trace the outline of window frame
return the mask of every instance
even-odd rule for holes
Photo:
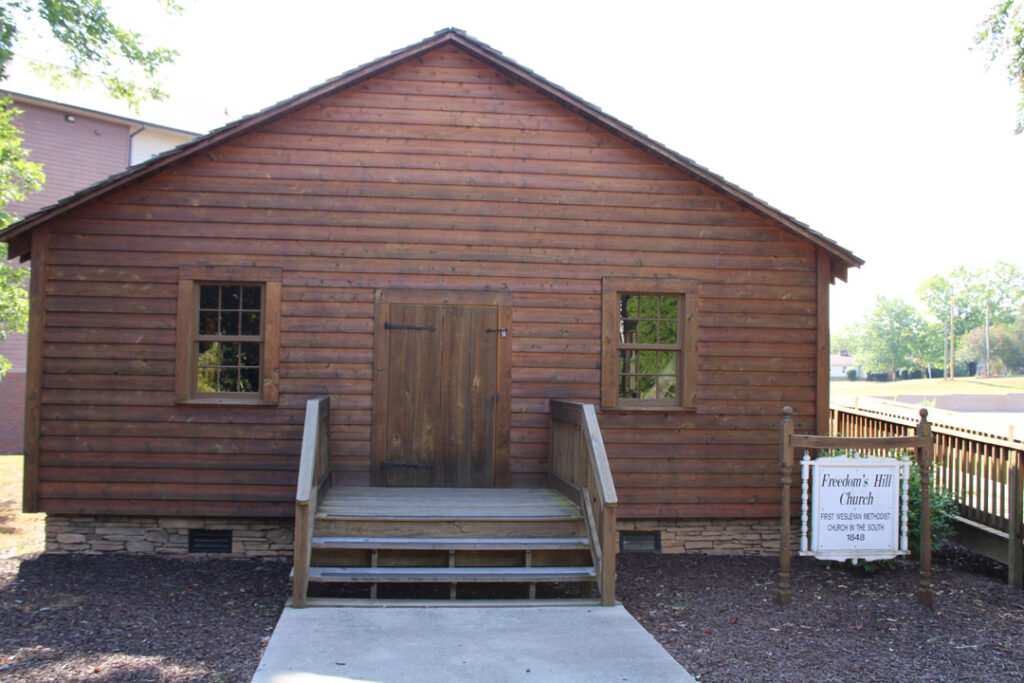
[[[276,405],[279,397],[280,316],[281,300],[281,269],[272,267],[226,266],[190,266],[178,268],[178,302],[176,335],[175,404]],[[261,351],[260,358],[260,390],[252,393],[202,392],[197,391],[198,373],[198,344],[201,340],[198,334],[199,287],[210,284],[236,286],[260,286],[262,290]]]
[[[602,334],[601,401],[602,410],[639,411],[696,411],[697,337],[698,282],[674,278],[604,277],[602,282]],[[681,357],[677,365],[677,396],[673,399],[625,399],[618,396],[619,375],[619,351],[629,346],[622,345],[620,339],[620,297],[624,295],[678,296],[680,300],[678,307],[677,341],[671,348],[662,349],[678,352]]]

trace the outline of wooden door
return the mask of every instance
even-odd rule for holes
[[[387,335],[384,364],[376,370],[386,372],[386,402],[381,406],[387,415],[373,417],[376,425],[384,424],[383,484],[393,486],[488,487],[495,484],[495,445],[496,413],[500,401],[497,388],[498,339],[500,334],[498,308],[490,306],[393,303],[386,307],[383,327]]]

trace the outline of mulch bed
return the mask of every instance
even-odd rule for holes
[[[221,682],[249,681],[278,618],[287,595],[289,563],[242,560],[190,560],[174,558],[79,555],[43,555],[0,561],[0,680],[33,682],[70,681],[198,681]]]
[[[1005,585],[1005,568],[953,546],[937,555],[934,568],[936,609],[929,610],[916,603],[917,568],[910,564],[869,575],[858,569],[801,559],[794,561],[792,605],[784,607],[774,604],[776,562],[772,558],[660,555],[619,555],[619,597],[631,613],[696,677],[708,681],[1004,681],[1024,679],[1024,592]],[[288,564],[283,562],[145,557],[44,555],[0,560],[0,681],[193,681],[225,682],[249,681],[288,594]]]
[[[989,681],[1001,683],[1024,680],[1024,592],[1006,585],[1006,568],[954,545],[937,552],[933,566],[934,610],[917,604],[918,567],[908,562],[889,570],[868,574],[861,569],[803,558],[794,560],[791,605],[781,606],[774,603],[777,562],[774,558],[712,557],[672,555],[619,555],[619,596],[626,607],[691,674],[703,681]]]

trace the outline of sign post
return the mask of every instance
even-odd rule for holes
[[[785,406],[780,427],[781,518],[777,602],[788,605],[791,600],[790,572],[791,566],[790,529],[792,497],[793,449],[805,449],[801,465],[801,516],[800,555],[822,559],[853,562],[889,559],[908,554],[909,482],[911,462],[906,456],[899,459],[856,455],[860,451],[915,450],[921,478],[921,579],[918,591],[918,601],[928,606],[933,606],[934,595],[931,585],[931,546],[929,494],[934,448],[926,409],[920,411],[921,419],[913,436],[833,437],[794,433],[791,407]],[[811,459],[808,451],[837,449],[856,454]]]

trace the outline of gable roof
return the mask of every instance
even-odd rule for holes
[[[772,220],[830,255],[832,276],[845,280],[848,268],[863,265],[863,260],[811,228],[688,158],[664,146],[561,87],[549,81],[505,56],[500,52],[456,28],[445,28],[426,39],[344,73],[300,94],[222,127],[82,190],[40,210],[0,232],[0,239],[10,245],[10,257],[27,256],[29,251],[28,233],[34,228],[85,204],[139,181],[200,153],[368,79],[427,52],[446,46],[455,46],[520,83],[546,96],[606,130],[690,175],[749,209]]]

